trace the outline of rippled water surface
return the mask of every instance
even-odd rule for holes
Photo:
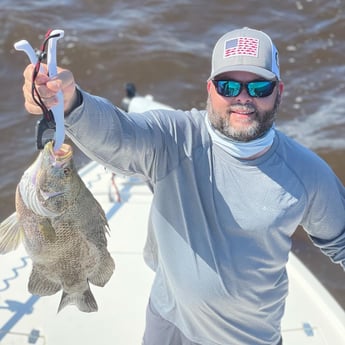
[[[311,0],[241,1],[237,2],[214,0],[173,1],[133,0],[127,2],[104,0],[62,0],[58,2],[49,0],[2,0],[0,23],[1,90],[0,95],[0,220],[13,213],[15,187],[24,170],[33,160],[36,155],[34,133],[36,119],[26,114],[21,93],[23,70],[28,61],[25,55],[14,50],[13,43],[24,38],[38,48],[48,28],[63,29],[66,37],[58,42],[58,61],[61,66],[72,69],[79,84],[86,90],[106,97],[119,104],[124,94],[124,85],[129,81],[135,83],[139,92],[153,94],[156,99],[178,108],[187,109],[193,107],[204,108],[206,95],[205,83],[210,71],[210,59],[212,47],[219,36],[231,29],[247,26],[263,30],[272,36],[280,52],[280,61],[285,91],[277,126],[300,142],[319,153],[332,167],[344,183],[345,179],[345,71],[344,56],[345,9],[343,0]],[[345,285],[344,273],[340,267],[333,265],[311,245],[303,231],[298,231],[294,238],[294,250],[313,271],[345,308]],[[87,160],[80,153],[76,159],[81,166]]]

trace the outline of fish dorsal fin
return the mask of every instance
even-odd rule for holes
[[[17,220],[17,215],[18,214],[14,213],[4,220],[0,225],[0,254],[5,254],[16,249],[22,241],[23,237],[23,231]]]

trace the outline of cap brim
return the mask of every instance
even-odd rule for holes
[[[213,79],[217,76],[224,73],[229,72],[236,71],[240,71],[253,73],[261,77],[269,80],[273,79],[278,78],[273,72],[257,66],[245,65],[247,66],[239,65],[235,65],[233,66],[229,66],[219,69],[212,74],[210,75],[209,79]]]

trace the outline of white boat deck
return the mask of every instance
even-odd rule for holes
[[[0,345],[34,344],[65,345],[79,344],[88,345],[140,345],[145,323],[145,311],[153,275],[142,260],[142,249],[145,243],[148,212],[152,195],[146,185],[134,178],[115,177],[121,191],[122,203],[110,201],[109,193],[113,193],[110,181],[111,174],[95,163],[91,163],[80,172],[88,186],[102,205],[110,222],[111,232],[108,248],[116,262],[116,270],[109,283],[103,288],[91,287],[99,307],[99,312],[89,314],[83,313],[73,306],[68,306],[57,315],[57,308],[61,297],[61,293],[48,297],[39,297],[29,294],[26,287],[31,269],[31,263],[22,247],[16,251],[0,257]],[[292,256],[288,267],[290,278],[290,294],[288,298],[286,314],[283,321],[283,333],[284,345],[345,345],[345,314],[343,310],[296,258]]]

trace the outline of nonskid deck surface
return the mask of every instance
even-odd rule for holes
[[[115,178],[121,197],[121,202],[117,202],[115,192],[111,182],[111,173],[95,163],[91,163],[79,172],[89,188],[101,204],[107,215],[111,231],[108,248],[116,262],[116,270],[108,284],[103,289],[90,285],[99,307],[99,311],[91,314],[82,313],[73,306],[67,307],[57,315],[57,308],[61,297],[60,293],[47,297],[33,296],[27,292],[27,283],[31,268],[31,262],[22,246],[16,251],[0,257],[0,345],[45,344],[53,345],[62,344],[105,345],[109,344],[120,345],[140,345],[145,323],[145,310],[154,273],[143,262],[142,251],[145,241],[149,209],[152,195],[145,183],[138,178],[117,176]],[[296,257],[292,255],[288,267],[290,279],[290,291],[283,323],[283,333],[284,345],[345,345],[345,315],[342,309]]]

